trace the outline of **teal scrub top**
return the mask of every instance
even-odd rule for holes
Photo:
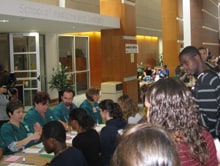
[[[13,124],[12,124],[8,122],[9,123],[4,123],[1,128],[1,133],[2,139],[6,147],[13,142],[17,142],[22,140],[26,138],[30,134],[31,134],[30,130],[27,125],[23,124],[25,123],[20,123],[20,126],[18,127]],[[27,147],[34,145],[36,142],[34,141],[29,142],[27,145],[24,146]],[[15,153],[13,152],[9,151],[12,153]]]
[[[93,117],[94,120],[100,124],[102,124],[102,120],[99,109],[98,104],[97,102],[91,102],[86,99],[87,100],[85,100],[81,103],[80,108],[82,108],[86,110],[89,115]]]
[[[55,118],[64,122],[68,122],[69,118],[69,114],[71,110],[77,108],[77,107],[76,105],[72,103],[71,108],[72,109],[68,109],[63,103],[64,102],[60,102],[54,109],[53,111]]]
[[[10,154],[8,149],[7,149],[7,147],[0,133],[0,148],[3,150],[3,154],[5,155],[5,154]],[[1,133],[1,132],[0,132]]]
[[[42,127],[48,122],[52,121],[57,120],[54,115],[52,110],[48,108],[46,112],[45,113],[45,119],[41,116],[39,112],[34,108],[36,107],[31,107],[33,108],[29,109],[24,118],[25,125],[26,123],[33,134],[34,132],[34,124],[38,122]]]

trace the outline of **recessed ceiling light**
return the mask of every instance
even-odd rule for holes
[[[3,20],[5,19],[1,20],[0,19],[0,23],[6,23],[10,21],[8,20]]]

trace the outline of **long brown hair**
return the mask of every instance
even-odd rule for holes
[[[165,128],[172,133],[178,143],[178,139],[187,143],[194,158],[198,160],[201,164],[205,163],[208,157],[208,152],[205,140],[202,135],[202,127],[199,122],[199,112],[197,109],[190,90],[180,81],[172,78],[168,78],[166,79],[160,80],[154,83],[148,90],[146,94],[146,100],[150,103],[149,116],[149,121],[154,124],[157,124]]]

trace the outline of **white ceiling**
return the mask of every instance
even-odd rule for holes
[[[8,23],[4,23],[0,22],[0,32],[25,32],[36,31],[41,33],[52,32],[60,33],[71,32],[99,31],[102,29],[108,28],[111,26],[99,25],[95,25],[80,23],[76,23],[65,21],[49,20],[40,18],[31,18],[27,16],[26,17],[22,16],[10,15],[4,15],[4,12],[1,12],[1,10],[6,10],[2,8],[6,8],[7,11],[9,9],[4,6],[4,2],[1,2],[0,11],[0,20],[4,19],[9,21]],[[142,35],[161,36],[161,8],[160,4],[161,0],[136,0],[136,26],[138,35]],[[78,7],[81,11],[85,5],[89,6],[86,11],[98,13],[99,11],[99,0],[71,0],[72,3],[85,4]],[[22,8],[18,9],[21,10]],[[11,8],[14,6],[10,7]]]

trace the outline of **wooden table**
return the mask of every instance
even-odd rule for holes
[[[40,166],[44,166],[51,161],[52,158],[47,156],[47,157],[44,156],[39,154],[33,153],[27,153],[25,154],[25,158],[26,162],[22,162],[22,154],[23,153],[19,152],[12,155],[4,156],[0,161],[0,165],[3,166],[7,166],[11,163],[27,164],[32,165]],[[13,162],[9,162],[5,161],[7,159],[12,156],[17,157],[15,156],[20,156],[20,157],[17,161]]]

